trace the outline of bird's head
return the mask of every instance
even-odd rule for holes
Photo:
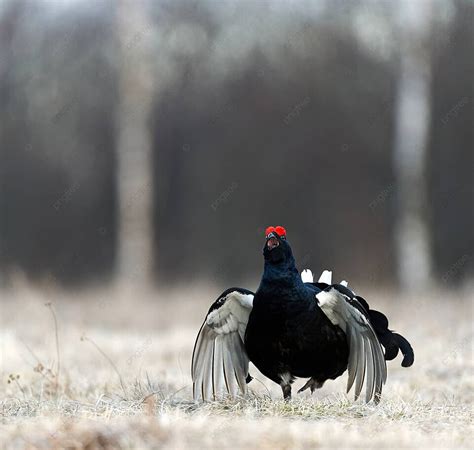
[[[285,263],[294,263],[292,251],[290,246],[286,238],[286,232],[285,228],[281,226],[274,227],[270,226],[265,231],[265,243],[263,251],[265,262],[274,265],[285,265]]]

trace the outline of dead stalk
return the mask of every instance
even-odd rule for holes
[[[91,343],[96,349],[109,363],[116,373],[119,379],[122,390],[125,396],[127,396],[127,395],[124,383],[121,375],[116,365],[115,364],[107,354],[91,339],[86,336],[82,336],[81,339],[83,341],[87,341]]]
[[[59,387],[60,369],[61,365],[60,364],[59,340],[59,336],[58,327],[57,317],[53,306],[51,302],[49,302],[45,304],[50,310],[53,317],[55,330],[55,340],[56,346],[57,362],[56,383],[56,397],[58,394]]]

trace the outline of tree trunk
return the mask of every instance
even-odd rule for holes
[[[152,202],[153,196],[152,181],[151,135],[148,124],[152,100],[153,88],[151,64],[150,37],[151,27],[145,7],[146,3],[142,1],[120,0],[117,12],[117,36],[120,48],[119,69],[119,102],[117,121],[117,178],[118,200],[118,253],[117,276],[119,282],[129,282],[134,285],[150,283],[151,278],[152,260]]]
[[[399,3],[400,10],[399,27],[401,46],[400,53],[400,72],[396,105],[396,125],[394,162],[396,177],[398,207],[395,233],[397,256],[398,277],[401,289],[422,289],[430,283],[432,269],[432,261],[430,241],[430,231],[428,215],[427,180],[427,150],[430,122],[430,61],[429,46],[431,19],[431,1],[420,1],[404,0]]]

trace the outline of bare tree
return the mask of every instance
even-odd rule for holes
[[[396,126],[394,162],[397,181],[398,202],[396,232],[396,240],[398,275],[401,287],[405,289],[421,289],[430,282],[432,270],[432,261],[429,229],[426,170],[427,150],[430,122],[430,59],[429,44],[432,2],[425,1],[402,0],[399,4],[399,27],[401,47],[400,52],[400,71],[396,107]]]
[[[135,283],[146,283],[150,280],[152,259],[152,191],[151,137],[148,122],[152,101],[153,85],[151,64],[152,58],[149,39],[152,28],[146,8],[147,2],[130,0],[120,0],[117,12],[117,35],[120,47],[119,76],[119,105],[116,122],[118,126],[117,159],[118,168],[117,173],[119,223],[118,244],[118,280],[131,280]]]

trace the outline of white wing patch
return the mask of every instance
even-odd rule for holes
[[[227,295],[226,299],[221,307],[210,312],[206,319],[206,324],[213,329],[214,332],[218,334],[228,334],[232,332],[238,331],[243,342],[245,330],[250,312],[253,306],[253,295],[243,294],[235,291]]]
[[[200,399],[204,401],[216,399],[225,396],[226,392],[235,398],[239,390],[244,394],[246,393],[246,377],[248,373],[249,360],[245,350],[244,337],[249,315],[253,306],[253,295],[234,291],[216,301],[217,307],[209,312],[199,332],[195,345],[192,361],[193,396],[196,401]]]
[[[369,402],[373,397],[376,403],[380,400],[383,385],[387,376],[386,364],[381,345],[373,329],[365,315],[347,301],[346,296],[334,288],[321,292],[316,295],[320,308],[333,324],[340,327],[346,334],[349,346],[348,377],[347,393],[355,382],[355,400],[359,397],[365,378],[366,390],[365,402]]]
[[[307,269],[306,269],[301,272],[301,278],[304,283],[312,283],[314,280],[313,274],[311,270]]]

